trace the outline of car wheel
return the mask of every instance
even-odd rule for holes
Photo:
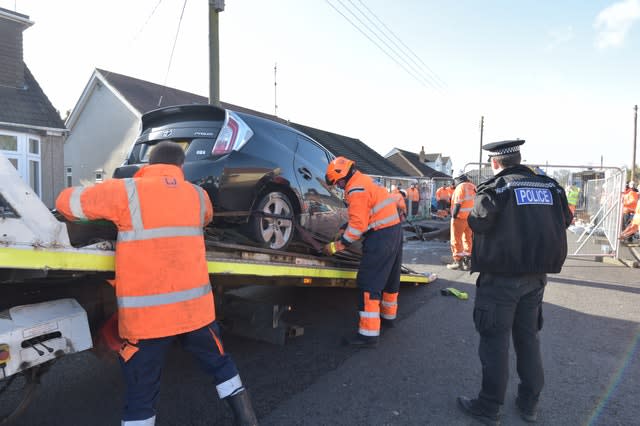
[[[284,250],[293,239],[294,231],[294,215],[291,203],[286,195],[280,192],[270,192],[263,196],[258,203],[251,220],[251,225],[254,237],[258,243],[269,248],[279,250]]]

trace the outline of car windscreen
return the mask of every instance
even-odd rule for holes
[[[168,139],[180,145],[185,152],[185,162],[189,162],[196,161],[211,157],[211,154],[215,140],[208,138],[195,138],[193,139],[185,138],[179,139]],[[130,164],[137,163],[148,163],[150,154],[155,146],[160,140],[148,141],[136,144],[131,154],[131,159]]]

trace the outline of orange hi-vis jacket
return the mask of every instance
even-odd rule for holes
[[[419,202],[420,197],[419,194],[418,190],[414,187],[411,187],[407,189],[407,199],[413,202]]]
[[[456,204],[460,204],[460,209],[457,215],[457,218],[462,219],[467,219],[473,207],[476,193],[476,188],[474,184],[470,182],[462,182],[456,186],[451,203],[451,210],[452,215]]]
[[[628,189],[630,190],[625,191],[623,197],[623,213],[633,213],[636,209],[638,202],[640,194],[638,192]]]
[[[390,193],[390,195],[394,200],[395,201],[398,213],[402,218],[403,214],[406,218],[407,214],[407,209],[405,200],[402,194],[398,191],[393,191],[395,192]]]
[[[198,329],[212,322],[215,318],[214,302],[206,262],[203,227],[213,219],[213,209],[209,197],[203,189],[184,180],[182,170],[177,166],[165,164],[154,164],[142,168],[132,179],[111,179],[91,187],[66,188],[56,200],[56,208],[71,220],[84,219],[106,219],[112,221],[118,228],[115,258],[116,277],[115,286],[118,307],[119,335],[128,340],[156,338],[180,334]]]
[[[396,202],[386,189],[375,184],[371,178],[357,170],[345,185],[345,201],[348,206],[348,225],[342,237],[346,242],[351,243],[359,239],[368,231],[382,229],[400,223]]]

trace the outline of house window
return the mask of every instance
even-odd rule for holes
[[[0,130],[0,151],[11,163],[17,170],[23,180],[31,186],[36,194],[41,196],[41,152],[40,139],[36,136],[26,134]]]
[[[34,154],[39,155],[40,153],[40,141],[36,139],[29,138],[29,154]]]
[[[3,151],[10,151],[17,152],[18,150],[18,140],[17,136],[7,135],[0,134],[0,150]]]
[[[66,183],[66,187],[71,187],[73,186],[72,175],[72,167],[70,166],[66,166],[65,169],[65,175]]]
[[[29,160],[29,183],[33,189],[36,194],[40,195],[40,161]]]
[[[104,171],[100,169],[95,171],[95,182],[102,182],[103,180]]]

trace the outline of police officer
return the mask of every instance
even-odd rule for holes
[[[559,273],[567,254],[566,228],[571,224],[572,218],[563,188],[552,178],[536,174],[529,168],[521,165],[520,147],[525,140],[511,140],[487,144],[482,148],[490,152],[490,163],[495,176],[479,185],[473,209],[468,219],[474,234],[471,267],[472,272],[479,272],[473,316],[475,327],[480,336],[479,355],[482,366],[482,386],[477,398],[457,397],[458,406],[466,414],[486,424],[499,424],[499,411],[504,402],[508,378],[510,336],[512,336],[517,359],[517,370],[520,380],[515,403],[522,418],[529,422],[536,422],[538,399],[544,383],[544,378],[538,333],[542,326],[542,303],[547,273]]]
[[[343,339],[345,344],[361,347],[375,347],[378,343],[381,325],[392,327],[397,315],[402,257],[402,231],[396,201],[385,189],[375,184],[371,178],[357,170],[353,161],[343,157],[337,157],[328,165],[325,178],[327,185],[335,185],[344,190],[346,202],[348,206],[348,225],[339,239],[326,245],[323,250],[325,254],[332,255],[344,249],[357,240],[363,239],[361,260],[356,279],[357,286],[360,290],[358,331],[355,336]]]

